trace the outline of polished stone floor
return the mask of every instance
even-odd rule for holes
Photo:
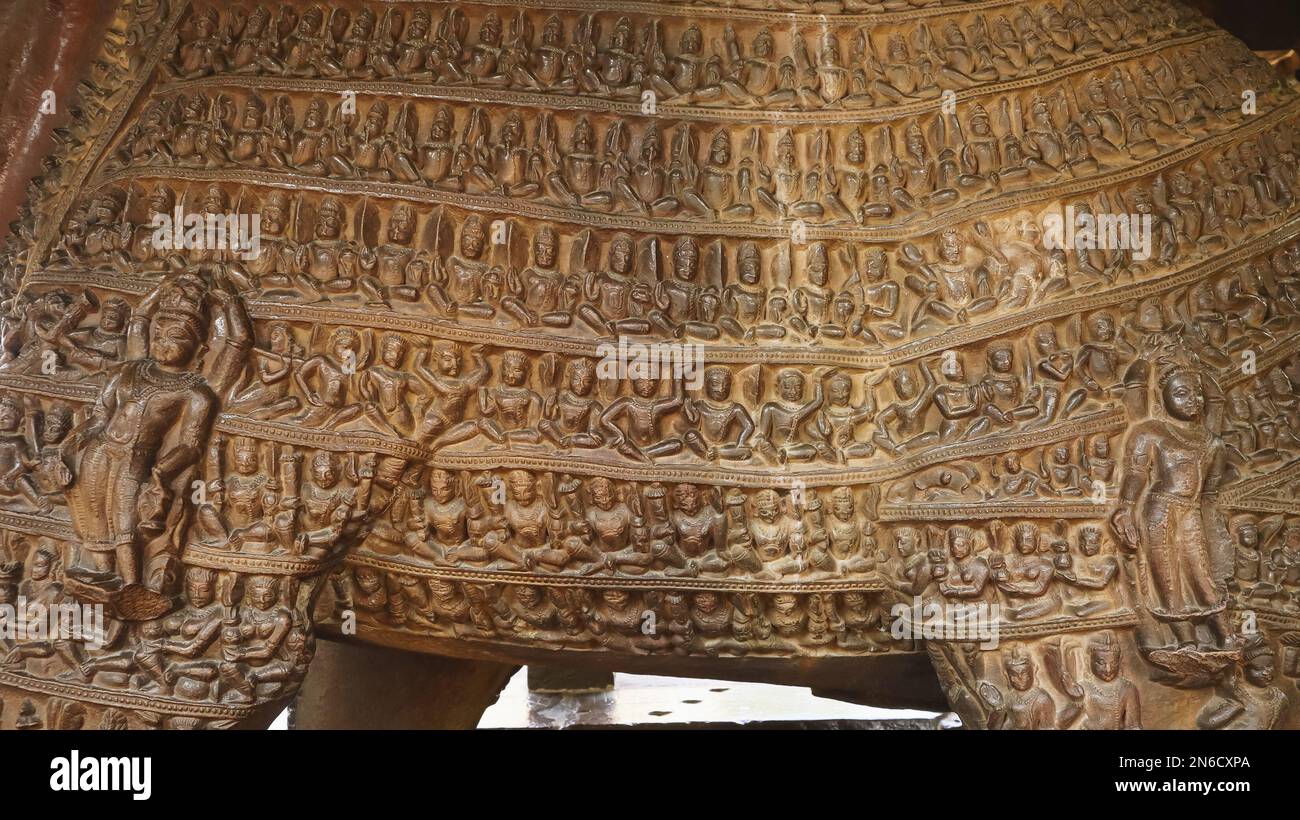
[[[497,702],[485,712],[478,728],[528,728],[665,727],[674,726],[732,728],[746,727],[853,728],[938,728],[956,724],[956,719],[930,712],[874,708],[814,696],[808,688],[742,682],[616,674],[614,690],[576,695],[530,693],[527,687],[526,670],[520,670],[511,680]]]
[[[953,728],[961,725],[954,715],[922,711],[887,709],[858,705],[815,696],[806,688],[753,683],[626,674],[616,674],[614,690],[584,694],[541,694],[528,691],[526,667],[519,670],[481,720],[478,728],[773,728],[918,729]],[[272,731],[288,729],[287,710],[271,726]]]

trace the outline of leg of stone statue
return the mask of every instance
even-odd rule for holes
[[[1288,633],[1274,634],[1266,628],[1229,650],[1179,652],[1152,641],[1139,629],[1123,628],[997,641],[996,646],[933,640],[926,645],[949,705],[968,728],[1009,729],[1249,729],[1296,728],[1300,723],[1300,709],[1284,691],[1286,677],[1296,678],[1293,647],[1287,645]]]
[[[408,652],[378,646],[322,640],[294,704],[291,725],[295,729],[474,729],[484,711],[492,704],[518,667],[504,664]]]
[[[528,690],[533,693],[562,693],[575,694],[608,691],[614,688],[614,674],[606,670],[593,670],[585,668],[569,666],[553,666],[529,663],[527,670]]]

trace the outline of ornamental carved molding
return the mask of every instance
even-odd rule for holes
[[[968,726],[992,728],[1300,728],[1300,96],[1242,44],[1193,11],[1168,0],[885,0],[686,2],[292,2],[125,0],[0,257],[0,604],[103,612],[95,637],[0,631],[0,728],[261,726],[295,694],[321,634],[412,647],[458,641],[484,655],[548,649],[570,658],[780,662],[927,655],[950,704]],[[213,244],[211,224],[253,228],[246,247]],[[962,614],[977,613],[988,634],[962,633]]]

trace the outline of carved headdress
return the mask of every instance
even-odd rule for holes
[[[186,273],[161,285],[159,291],[156,316],[183,320],[200,338],[204,337],[208,322],[207,300],[208,286],[200,277],[194,274]]]

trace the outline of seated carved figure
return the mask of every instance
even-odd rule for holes
[[[361,644],[464,658],[465,710],[478,713],[512,663],[783,681],[896,705],[955,711],[966,725],[989,728],[1300,728],[1300,110],[1299,93],[1206,19],[1167,0],[1035,0],[1013,5],[932,0],[672,0],[576,10],[563,4],[233,3],[122,2],[0,252],[0,600],[102,606],[102,635],[0,636],[0,726],[261,726],[302,689],[303,725],[344,723],[321,694]],[[962,633],[971,615],[991,636]]]

